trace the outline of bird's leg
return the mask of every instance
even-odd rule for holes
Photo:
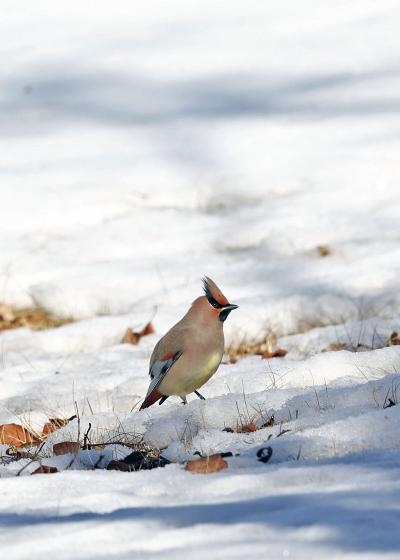
[[[187,399],[185,395],[184,397],[180,397],[184,405],[188,404],[187,403]]]
[[[199,393],[198,391],[194,391],[195,394],[202,400],[206,400],[204,396]]]

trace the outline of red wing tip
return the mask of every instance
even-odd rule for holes
[[[164,396],[158,391],[156,387],[145,399],[141,406],[139,410],[140,411],[151,406],[153,404],[162,398]]]

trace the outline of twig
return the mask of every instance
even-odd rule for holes
[[[31,461],[30,461],[20,469],[16,475],[18,478],[24,470],[34,462],[38,459],[37,458],[45,443],[45,441],[43,441],[38,448],[33,456]]]

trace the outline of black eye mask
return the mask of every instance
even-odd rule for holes
[[[222,310],[219,315],[219,320],[222,322],[224,322],[232,310],[233,309],[227,308]]]
[[[217,309],[221,309],[225,307],[225,305],[218,303],[218,302],[213,296],[207,284],[205,284],[204,287],[204,291],[208,301],[213,307]]]

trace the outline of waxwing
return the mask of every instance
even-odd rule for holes
[[[197,390],[208,381],[217,370],[221,362],[224,351],[224,342],[223,325],[230,312],[239,306],[230,303],[215,283],[206,276],[203,281],[205,295],[199,297],[194,301],[185,316],[164,335],[156,345],[151,356],[149,374],[151,379],[147,394],[140,410],[148,407],[158,401],[161,405],[170,395],[178,395],[186,404],[186,395],[194,392],[198,397],[205,399]]]

